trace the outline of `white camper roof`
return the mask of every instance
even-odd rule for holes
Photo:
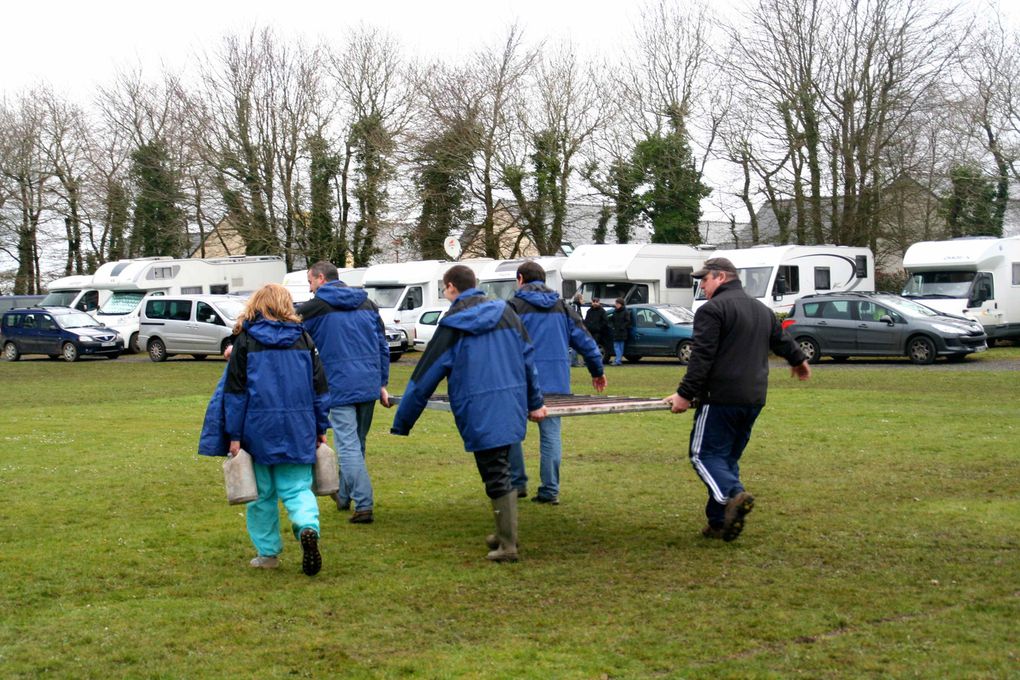
[[[863,247],[824,245],[795,245],[757,246],[741,249],[720,250],[710,254],[709,258],[716,258],[720,257],[729,259],[738,269],[762,266],[773,266],[777,264],[790,262],[797,258],[816,255],[825,255],[840,254],[850,257],[867,254],[869,249]]]
[[[520,258],[508,260],[495,261],[495,266],[485,273],[479,275],[479,281],[493,281],[512,280],[516,278],[516,271],[521,264],[527,261],[537,262],[546,272],[555,271],[560,271],[568,258],[560,256],[545,256],[530,258]]]
[[[52,292],[62,290],[78,290],[90,287],[93,281],[93,276],[89,275],[72,275],[55,279],[46,285],[46,290]]]
[[[365,272],[361,286],[405,285],[441,279],[446,270],[455,265],[460,264],[468,266],[475,272],[476,276],[480,275],[496,265],[499,261],[487,258],[477,258],[459,261],[429,260],[379,264],[369,267]]]
[[[562,267],[561,274],[565,279],[589,280],[594,276],[604,280],[627,280],[631,266],[637,258],[674,260],[685,259],[702,261],[706,258],[716,256],[712,250],[687,245],[669,244],[587,244],[576,247]]]
[[[954,269],[975,270],[979,267],[990,267],[996,260],[1007,256],[1020,257],[1020,236],[1000,239],[991,237],[976,237],[937,241],[918,242],[908,248],[903,259],[904,268],[913,271],[919,271],[935,269]]]

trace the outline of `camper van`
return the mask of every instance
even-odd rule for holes
[[[306,301],[314,297],[309,288],[306,269],[287,273],[284,278],[282,284],[290,293],[295,305]],[[340,280],[349,287],[361,287],[366,268],[338,268]]]
[[[164,257],[124,260],[102,264],[93,276],[92,287],[101,291],[109,291],[110,297],[94,315],[103,325],[113,328],[124,338],[128,351],[138,352],[139,310],[143,298],[147,295],[165,295],[228,294],[249,293],[268,283],[280,283],[287,272],[282,258],[274,256],[242,256],[207,259],[175,259]]]
[[[902,294],[938,311],[958,316],[965,316],[981,323],[990,342],[997,339],[1020,339],[1020,238],[973,237],[940,241],[919,242],[911,246],[904,255],[903,265],[909,276]]]
[[[693,301],[693,272],[701,266],[707,258],[714,256],[713,246],[697,246],[662,244],[601,244],[579,246],[571,253],[561,270],[561,278],[576,281],[586,304],[590,304],[592,297],[600,297],[609,307],[616,298],[623,298],[626,304],[655,303],[667,303],[690,308]]]
[[[487,272],[479,276],[479,287],[489,298],[510,300],[517,290],[516,273],[519,266],[526,261],[533,261],[540,265],[546,273],[546,286],[557,292],[563,297],[569,299],[574,295],[576,288],[576,282],[562,278],[562,269],[567,257],[547,257],[523,258],[518,259],[499,261]]]
[[[74,275],[56,279],[47,285],[47,294],[39,306],[64,306],[87,312],[94,312],[111,297],[110,290],[99,290],[93,287],[93,275]]]
[[[365,271],[362,286],[368,293],[369,297],[379,308],[382,319],[388,325],[398,326],[404,332],[409,348],[413,346],[414,326],[423,307],[449,306],[449,302],[443,296],[442,278],[445,271],[455,264],[462,264],[470,267],[479,278],[487,273],[499,262],[491,259],[479,258],[455,262],[436,260],[414,261],[373,265]]]
[[[820,293],[875,292],[874,256],[869,248],[831,245],[785,245],[781,246],[756,246],[744,249],[717,251],[710,256],[728,258],[737,269],[746,293],[762,302],[777,313],[789,313],[795,300],[805,295]],[[695,294],[695,309],[705,302],[704,293],[698,285]]]

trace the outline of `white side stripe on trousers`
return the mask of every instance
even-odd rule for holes
[[[694,435],[691,443],[690,458],[696,472],[710,490],[714,500],[721,504],[725,504],[728,500],[721,492],[717,484],[699,458],[703,437],[710,406],[706,404],[696,416]]]

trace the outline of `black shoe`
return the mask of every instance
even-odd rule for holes
[[[710,525],[706,525],[701,531],[702,536],[709,539],[723,539],[723,527],[714,527]]]
[[[517,493],[517,497],[520,498],[526,498],[528,495],[527,488],[525,487],[519,487],[516,489]]]
[[[748,491],[741,491],[729,500],[726,505],[722,533],[722,539],[727,542],[735,540],[741,534],[745,521],[745,516],[753,510],[755,499]]]
[[[365,510],[363,511],[355,511],[349,519],[349,523],[356,524],[369,524],[373,523],[374,519],[372,510]]]
[[[530,500],[534,503],[555,505],[559,505],[559,501],[558,497],[550,497],[539,495],[537,495]]]
[[[320,570],[322,565],[321,558],[317,543],[318,539],[318,535],[313,529],[307,528],[300,533],[300,540],[303,552],[302,567],[303,573],[310,576],[317,574]]]

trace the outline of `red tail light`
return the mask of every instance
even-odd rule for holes
[[[782,326],[783,330],[785,330],[796,323],[796,320],[792,318],[787,318],[782,321]]]

